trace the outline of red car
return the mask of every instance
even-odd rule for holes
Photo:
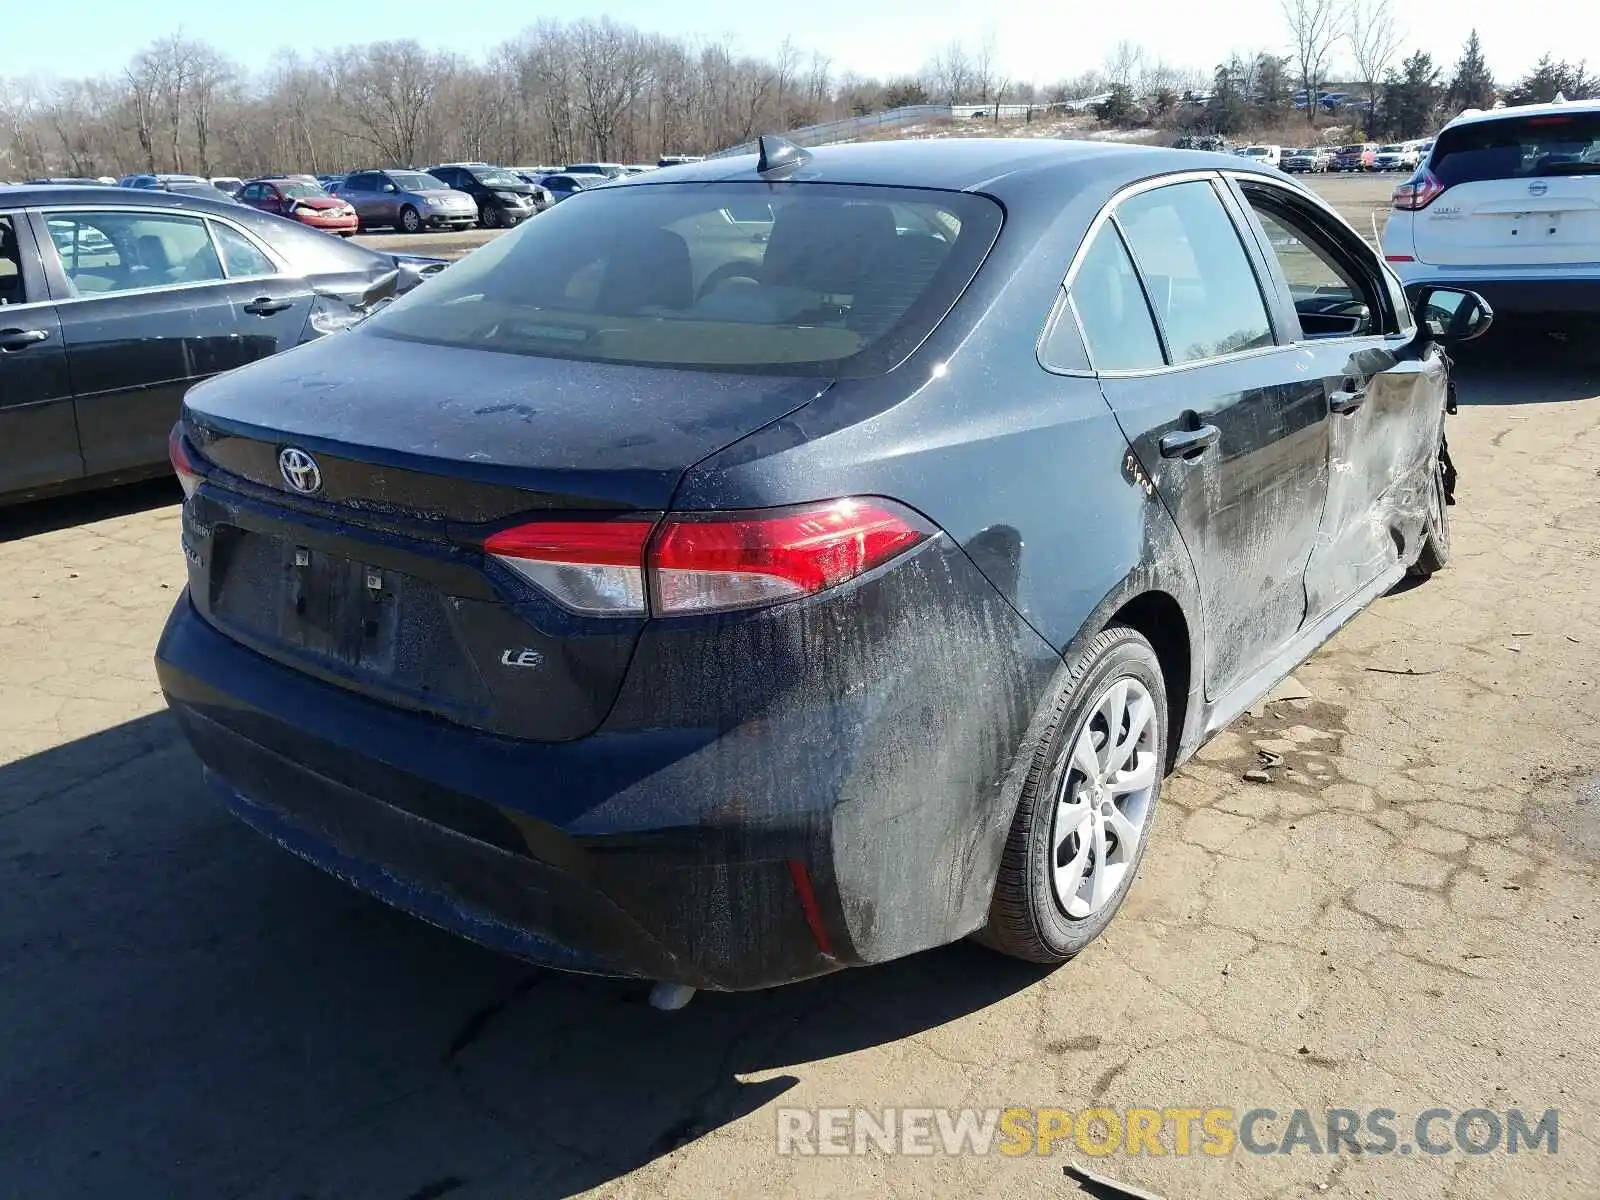
[[[263,211],[289,217],[310,227],[343,236],[350,236],[358,231],[359,221],[355,210],[345,201],[328,193],[318,185],[294,178],[267,178],[254,180],[244,185],[237,197],[240,202]]]

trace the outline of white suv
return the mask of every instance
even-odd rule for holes
[[[1392,212],[1382,235],[1384,256],[1408,288],[1431,283],[1466,287],[1482,294],[1497,314],[1600,313],[1600,101],[1560,102],[1462,114],[1444,128],[1414,176],[1394,191]]]

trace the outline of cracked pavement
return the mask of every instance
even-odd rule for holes
[[[1377,1197],[1418,1200],[1600,1196],[1600,1035],[1591,1013],[1600,964],[1596,868],[1600,858],[1600,367],[1570,349],[1551,367],[1537,344],[1462,359],[1463,408],[1448,427],[1462,475],[1451,570],[1380,600],[1295,674],[1307,696],[1257,706],[1167,783],[1155,836],[1134,894],[1107,936],[1068,966],[1050,973],[965,945],[768,993],[701,997],[676,1015],[649,1010],[639,988],[539,971],[481,950],[369,901],[278,850],[216,809],[160,703],[149,655],[183,574],[170,484],[0,513],[0,883],[0,1195],[247,1198],[684,1197],[751,1195],[999,1197],[1078,1194],[1056,1158],[778,1158],[773,1107],[850,1105],[1351,1107],[1561,1110],[1558,1155],[1106,1157],[1092,1168],[1167,1197]],[[1242,781],[1268,752],[1270,783]]]

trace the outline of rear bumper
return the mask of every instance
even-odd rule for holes
[[[807,669],[792,653],[844,614],[805,606],[715,631],[716,652],[698,635],[646,637],[612,715],[596,734],[565,743],[529,742],[486,735],[422,714],[405,712],[274,663],[220,634],[181,597],[157,649],[157,671],[168,702],[203,763],[210,789],[240,817],[293,852],[387,902],[496,949],[560,969],[667,980],[726,991],[762,987],[909,953],[965,936],[984,921],[1014,799],[1008,770],[1026,741],[1028,724],[1059,659],[979,578],[995,605],[937,627],[925,614],[906,614],[924,649],[901,641],[861,660],[847,647]],[[660,696],[661,680],[678,673],[694,681],[697,701]],[[947,578],[967,560],[953,551],[926,557]],[[904,586],[926,591],[928,580],[914,570]],[[984,637],[950,637],[952,625]]]

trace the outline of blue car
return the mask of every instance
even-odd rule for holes
[[[1334,211],[1282,173],[1218,153],[1056,141],[887,142],[804,150],[766,138],[759,154],[665,168],[578,194],[333,337],[194,387],[173,436],[189,576],[156,652],[160,682],[219,802],[291,851],[403,909],[507,952],[557,968],[657,980],[663,1004],[693,988],[752,989],[894,958],[970,935],[1026,960],[1062,963],[1104,930],[1134,883],[1167,774],[1403,575],[1437,572],[1449,558],[1446,343],[1481,334],[1491,316],[1472,293],[1445,287],[1408,301],[1386,265]]]

